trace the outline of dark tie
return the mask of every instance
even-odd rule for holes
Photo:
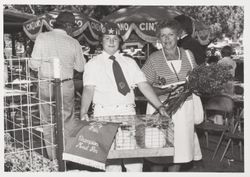
[[[130,93],[130,90],[125,78],[122,70],[119,64],[115,59],[115,56],[110,56],[109,59],[113,60],[113,72],[115,79],[118,90],[121,94],[126,95],[129,91]]]

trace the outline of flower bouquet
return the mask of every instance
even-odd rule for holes
[[[188,80],[187,85],[188,83],[188,89],[192,92],[198,95],[203,95],[212,96],[220,94],[224,91],[225,85],[228,81],[232,81],[233,80],[233,76],[230,72],[231,66],[227,66],[218,64],[212,64],[208,65],[204,64],[194,68],[188,75]]]
[[[187,74],[187,78],[185,83],[183,84],[179,84],[175,89],[171,90],[168,97],[163,103],[166,107],[167,112],[170,116],[174,114],[183,104],[189,96],[193,94],[193,93],[199,96],[205,95],[208,96],[212,96],[221,94],[223,91],[227,82],[233,80],[233,77],[230,72],[230,66],[226,66],[217,64],[213,64],[207,65],[208,64],[203,64],[196,67],[191,71]],[[153,113],[156,114],[157,112]],[[175,95],[173,96],[170,95]]]

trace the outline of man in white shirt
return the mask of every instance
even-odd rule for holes
[[[75,25],[75,19],[74,15],[70,12],[65,11],[60,13],[57,18],[54,24],[55,29],[49,32],[39,34],[36,39],[31,59],[29,65],[32,70],[38,71],[39,81],[39,99],[50,102],[54,99],[53,84],[50,79],[53,79],[53,70],[59,69],[59,68],[53,68],[53,59],[58,58],[60,62],[60,77],[62,81],[62,91],[64,130],[64,135],[66,139],[74,121],[74,86],[72,78],[73,78],[73,70],[75,69],[79,72],[83,72],[85,63],[81,47],[78,41],[70,36],[73,30],[73,26]],[[47,103],[48,104],[40,104],[40,115],[42,122],[48,122],[44,124],[53,123],[51,122],[53,112],[51,108],[51,105]],[[54,127],[44,125],[43,130],[44,135],[45,143],[48,147],[52,143],[54,143]],[[47,153],[50,159],[55,158],[55,150],[47,147]]]
[[[140,90],[162,115],[168,116],[164,107],[154,92],[152,88],[148,83],[142,71],[133,59],[122,55],[119,51],[119,46],[121,42],[120,33],[118,26],[112,23],[105,23],[102,32],[102,38],[103,52],[89,61],[85,66],[85,71],[83,75],[83,79],[84,87],[82,96],[81,113],[81,119],[89,119],[87,112],[91,102],[93,102],[94,108],[94,116],[130,115],[135,115],[135,101],[134,88],[137,86]],[[142,171],[142,159],[118,159],[116,160],[109,160],[105,171],[122,171],[121,166],[122,160],[127,171]]]

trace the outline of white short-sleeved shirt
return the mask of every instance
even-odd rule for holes
[[[98,104],[106,106],[134,104],[134,94],[133,90],[139,82],[146,82],[146,78],[144,74],[134,60],[131,58],[124,56],[118,52],[114,54],[118,63],[119,63],[122,69],[127,82],[131,90],[126,96],[122,95],[118,90],[116,84],[113,72],[112,65],[113,61],[109,57],[110,55],[105,52],[101,52],[103,53],[99,55],[90,60],[85,66],[85,71],[83,75],[83,80],[84,86],[90,85],[95,86],[94,92],[93,103],[97,105]]]
[[[37,36],[34,47],[32,53],[32,57],[29,64],[29,67],[34,70],[39,70],[39,76],[42,78],[49,78],[53,77],[53,58],[59,58],[60,62],[61,79],[73,78],[73,69],[83,73],[84,66],[86,62],[85,58],[83,57],[83,53],[80,45],[78,41],[67,34],[65,30],[59,29],[55,29],[49,32],[41,33]]]

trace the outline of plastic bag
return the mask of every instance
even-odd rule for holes
[[[204,112],[202,104],[200,97],[194,94],[192,94],[193,98],[193,103],[194,107],[193,105],[194,111],[194,122],[196,125],[202,123],[204,120]]]

